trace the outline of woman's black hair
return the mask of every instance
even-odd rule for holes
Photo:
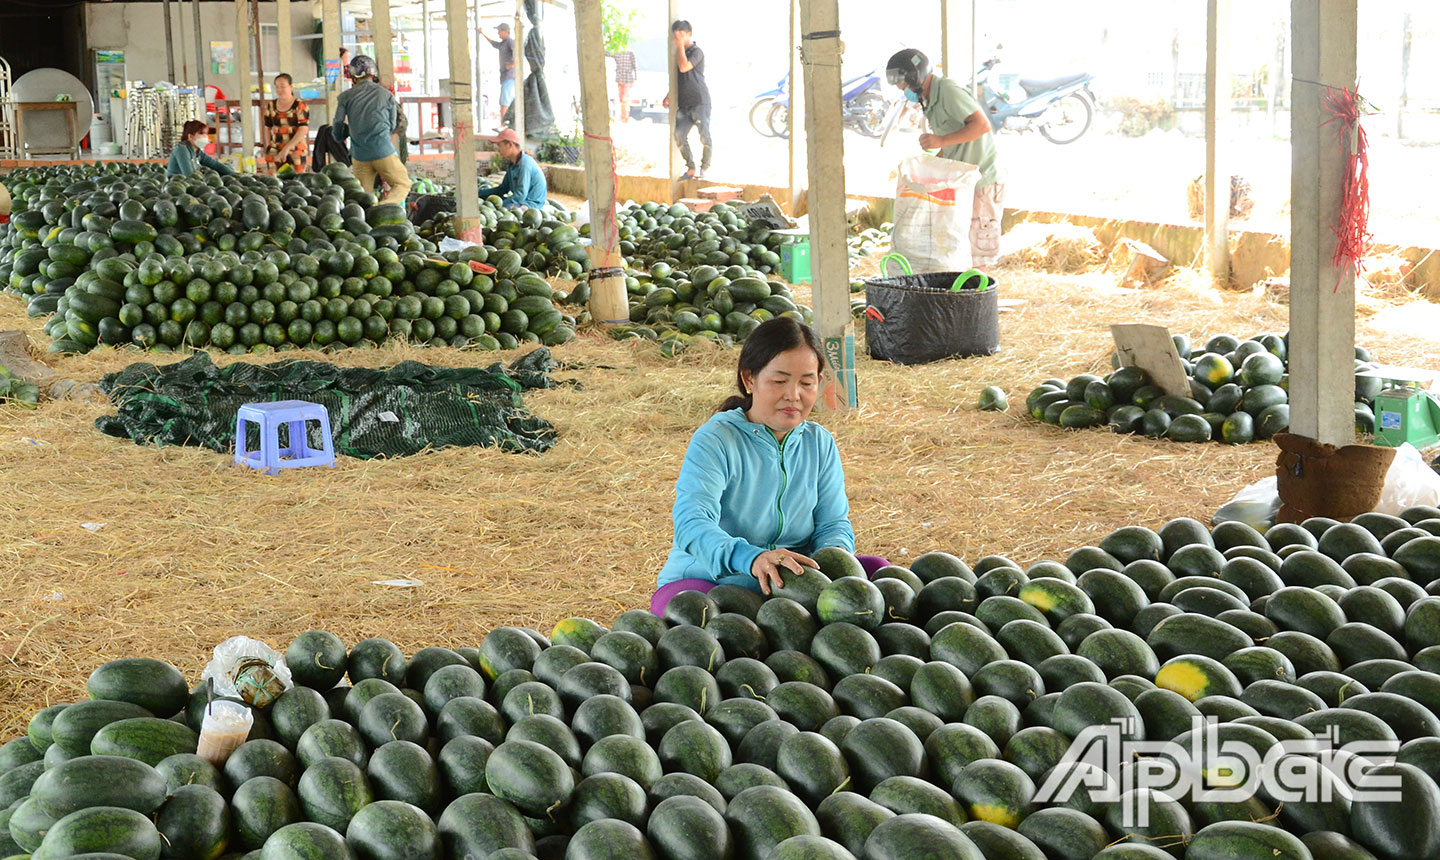
[[[199,132],[203,131],[208,132],[208,124],[205,120],[193,119],[186,122],[182,127],[182,140],[188,141],[190,137]]]
[[[281,78],[285,79],[287,83],[293,86],[293,79],[291,75],[287,73],[281,73],[275,74],[274,81],[278,82]]]
[[[745,388],[744,373],[749,370],[753,380],[777,355],[801,347],[807,347],[815,354],[821,374],[825,372],[826,364],[820,339],[811,327],[787,317],[777,317],[763,323],[753,330],[745,340],[739,356],[736,377],[737,394],[729,396],[718,408],[717,412],[741,408],[748,411],[753,404],[753,395]]]

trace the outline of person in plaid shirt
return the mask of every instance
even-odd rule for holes
[[[264,102],[263,122],[268,138],[265,147],[265,159],[273,169],[287,164],[296,172],[305,172],[308,164],[308,108],[305,102],[294,95],[291,76],[284,72],[275,77],[274,82],[277,98]]]
[[[630,113],[628,96],[631,86],[636,82],[638,75],[635,55],[632,51],[626,50],[611,55],[615,61],[615,78],[617,86],[621,122],[628,122]]]

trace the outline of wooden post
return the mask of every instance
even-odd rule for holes
[[[205,109],[205,77],[207,65],[207,51],[203,41],[201,19],[201,7],[200,0],[193,0],[192,4],[193,22],[197,68],[197,76],[196,80],[200,95],[200,109],[203,115]]]
[[[322,75],[325,62],[339,57],[341,20],[340,0],[322,0],[321,5],[322,37]],[[327,122],[333,120],[336,110],[336,103],[344,73],[342,68],[341,77],[333,85],[326,81],[325,88],[326,116]]]
[[[981,95],[978,80],[977,29],[977,0],[971,0],[970,6],[971,16],[971,29],[970,72],[972,93],[979,99]]]
[[[945,77],[961,80],[964,78],[959,70],[961,41],[956,37],[956,28],[962,24],[963,19],[960,13],[959,0],[939,0],[940,24],[940,61],[939,66]],[[971,47],[972,60],[974,53],[974,42],[972,37]],[[974,4],[972,0],[971,6],[972,18],[972,36]]]
[[[1270,76],[1270,91],[1267,100],[1267,127],[1272,138],[1277,135],[1277,120],[1281,104],[1285,91],[1284,83],[1288,70],[1288,22],[1276,22],[1276,41],[1274,59]]]
[[[293,33],[290,0],[276,0],[277,28],[277,43],[278,53],[277,60],[279,67],[277,71],[295,75],[293,67]]]
[[[248,25],[252,28],[252,35],[254,43],[254,64],[256,68],[256,75],[258,96],[263,106],[266,92],[266,80],[263,61],[263,53],[260,35],[259,4],[258,0],[247,0],[248,18]],[[269,131],[262,122],[259,127],[262,152],[269,145],[270,139]]]
[[[797,82],[802,81],[800,53],[800,19],[799,0],[791,0],[791,16],[788,89],[789,101],[788,171],[789,213],[794,218],[800,214],[800,202],[807,194],[806,157],[806,138],[803,134],[805,111],[805,88]]]
[[[1229,118],[1231,98],[1231,78],[1227,55],[1230,14],[1230,0],[1208,0],[1207,23],[1206,118],[1206,224],[1207,254],[1212,282],[1219,287],[1228,287],[1230,278],[1228,224],[1231,196],[1230,172],[1227,160]]]
[[[485,45],[480,30],[481,23],[480,0],[472,0],[473,21],[471,25],[471,37],[473,57],[473,84],[472,89],[474,106],[475,124],[477,130],[483,127],[487,121],[484,110],[484,99],[482,95],[482,83],[484,79],[482,72],[482,57]]]
[[[838,0],[801,0],[802,46],[806,111],[804,128],[808,139],[809,214],[815,320],[831,371],[832,382],[825,402],[841,411],[858,405],[853,326],[849,302],[848,251],[846,241],[847,223],[845,209],[844,152],[840,87],[842,46],[840,38]]]
[[[241,141],[239,171],[246,172],[247,162],[255,158],[255,120],[251,105],[251,90],[252,78],[250,66],[251,37],[250,33],[251,15],[250,0],[235,0],[236,23],[234,44],[235,48],[235,97],[240,107]]]
[[[164,27],[168,80],[172,83],[177,83],[175,73],[174,50],[172,33],[171,6],[170,0],[163,0],[162,6],[164,19]],[[109,95],[102,93],[102,97]]]
[[[449,51],[451,112],[453,127],[456,173],[457,235],[461,240],[483,244],[479,211],[473,92],[469,78],[471,65],[470,47],[472,34],[468,25],[468,0],[445,0]]]
[[[514,43],[515,80],[514,128],[523,144],[526,139],[525,120],[525,70],[524,41],[525,29],[523,0],[516,0],[516,9],[513,35]]]
[[[669,137],[668,160],[671,194],[669,202],[674,203],[679,197],[678,186],[681,171],[677,163],[678,149],[676,138],[678,103],[678,58],[671,26],[679,17],[679,0],[668,0],[667,17],[665,23],[665,33],[668,62],[668,133]],[[795,88],[792,78],[791,89]]]
[[[184,24],[184,5],[183,0],[179,0],[175,5],[175,24],[178,37],[178,44],[175,49],[179,59],[179,71],[180,79],[174,83],[181,84],[190,84],[194,80],[190,74],[189,64],[190,56],[186,30]]]
[[[1353,442],[1354,273],[1332,266],[1336,237],[1331,228],[1337,223],[1348,156],[1325,107],[1326,87],[1351,88],[1356,84],[1357,0],[1292,0],[1293,67],[1291,131],[1292,145],[1290,339],[1289,355],[1291,415],[1291,432],[1334,446]]]
[[[603,36],[602,0],[576,0],[575,11],[577,34],[578,68],[580,73],[585,164],[602,168],[585,170],[592,240],[588,250],[592,264],[589,280],[591,292],[589,307],[593,321],[606,326],[629,322],[623,258],[619,250],[616,211],[618,201],[615,175],[608,168],[613,158]]]
[[[421,6],[422,12],[422,57],[423,69],[422,90],[424,95],[431,95],[436,92],[432,87],[434,80],[432,76],[432,21],[430,5],[430,0],[422,0]]]
[[[1396,138],[1405,139],[1404,120],[1404,113],[1408,106],[1408,81],[1410,70],[1412,43],[1412,19],[1411,12],[1407,10],[1403,15],[1402,26],[1402,39],[1400,55],[1401,66],[1400,73],[1400,90],[1395,112],[1396,118]]]
[[[394,87],[396,83],[395,76],[392,23],[390,19],[390,0],[371,0],[371,16],[370,23],[376,61],[381,83],[388,87]]]

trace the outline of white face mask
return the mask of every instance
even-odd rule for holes
[[[210,142],[210,138],[205,135],[201,135],[194,138],[194,145],[198,148],[203,150]]]

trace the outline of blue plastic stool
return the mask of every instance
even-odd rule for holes
[[[334,467],[334,456],[328,411],[324,405],[298,400],[288,400],[264,403],[252,403],[241,406],[237,412],[235,462],[275,475],[282,469],[324,465]],[[307,445],[306,421],[320,422],[323,447],[318,452]],[[247,451],[246,422],[257,424],[260,430],[260,451]],[[278,437],[280,425],[288,425],[289,447],[280,450]]]

